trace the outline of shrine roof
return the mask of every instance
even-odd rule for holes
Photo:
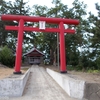
[[[44,56],[45,54],[38,50],[39,49],[33,48],[31,50],[24,54],[22,55],[25,56],[32,53],[32,52],[36,52],[35,51]]]

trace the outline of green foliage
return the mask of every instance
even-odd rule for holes
[[[77,32],[75,35],[71,35],[69,34],[65,35],[66,48],[67,58],[67,62],[70,66],[70,64],[74,66],[78,65],[79,61],[79,58],[80,54],[78,48],[80,45],[81,47],[84,42],[83,34],[82,34],[85,29],[85,25],[82,25],[82,23],[86,24],[86,19],[85,21],[82,17],[86,15],[86,14],[85,10],[86,6],[82,1],[82,3],[77,0],[76,0],[73,2],[73,6],[74,7],[70,8],[69,9],[67,5],[62,3],[61,0],[53,0],[52,4],[54,5],[54,6],[50,8],[50,9],[45,6],[42,7],[42,6],[37,5],[33,6],[34,10],[33,13],[34,15],[50,17],[71,18],[79,19],[81,22],[77,29],[75,26],[67,25],[69,29],[70,28],[75,27]],[[48,56],[49,54],[49,56],[51,60],[51,65],[54,60],[54,53],[56,53],[56,59],[57,57],[57,35],[53,33],[52,34],[48,33],[50,34],[43,33],[45,34],[39,33],[37,39],[38,40],[36,44],[38,44],[38,47],[44,51],[45,51]],[[51,27],[55,28],[59,26],[57,25],[53,25],[49,24],[45,27],[50,27],[53,28]]]
[[[5,65],[12,68],[13,67],[14,67],[15,58],[14,55],[13,55],[11,50],[6,46],[4,47],[2,47],[0,53],[0,62]]]
[[[75,65],[75,70],[78,71],[83,71],[84,70],[83,67],[84,66],[78,65],[76,67]]]
[[[88,19],[90,26],[89,30],[86,31],[88,31],[90,35],[89,36],[89,43],[90,41],[89,47],[91,50],[91,52],[89,52],[88,57],[93,61],[95,65],[91,65],[95,67],[95,69],[100,70],[100,6],[97,2],[95,5],[95,6],[98,13],[99,14],[95,16],[95,15],[90,12],[89,13],[89,18]]]
[[[70,70],[75,70],[75,67],[71,65],[67,65],[67,70],[72,71]]]
[[[31,15],[38,16],[49,17],[68,18],[77,19],[81,22],[80,23],[76,28],[76,26],[68,25],[65,26],[66,30],[68,28],[75,28],[76,32],[76,34],[65,34],[65,38],[66,48],[65,47],[66,52],[67,62],[68,65],[72,65],[72,67],[67,67],[70,69],[80,70],[84,70],[84,71],[92,69],[93,70],[99,70],[100,68],[100,5],[96,3],[95,6],[98,13],[98,15],[96,16],[90,12],[88,18],[86,18],[87,16],[87,10],[86,12],[87,5],[83,3],[85,2],[81,2],[78,0],[74,0],[70,9],[67,4],[64,4],[60,1],[62,0],[54,0],[52,1],[53,7],[49,8],[47,6],[35,5],[31,8],[27,5],[26,4],[28,3],[23,1],[25,0],[16,0],[13,2],[8,2],[4,0],[1,0],[0,3],[0,14],[7,14],[26,15]],[[45,52],[46,56],[46,57],[50,59],[50,64],[53,64],[53,61],[56,61],[57,57],[57,37],[56,33],[49,33],[35,32],[23,32],[25,33],[24,36],[23,51],[24,53],[34,47],[33,46],[33,45],[40,49],[40,50]],[[16,47],[17,33],[18,32],[12,31],[5,31],[4,26],[7,25],[18,25],[18,22],[8,22],[0,21],[0,46],[2,46],[6,45],[14,51],[16,50],[15,45]],[[36,23],[30,23],[25,22],[25,26],[31,26],[36,27],[40,24]],[[60,26],[53,24],[47,24],[46,22],[46,27],[57,28]],[[79,49],[80,47],[80,51]],[[1,60],[1,56],[0,58]]]
[[[70,35],[72,34],[67,34],[65,37],[66,44],[66,48],[67,56],[66,54],[67,58],[67,62],[69,65],[78,66],[82,66],[83,62],[84,64],[85,62],[81,60],[83,60],[82,56],[81,58],[82,52],[78,51],[80,50],[78,49],[82,47],[84,50],[83,45],[86,46],[86,42],[87,43],[85,39],[84,38],[84,34],[82,34],[86,32],[85,30],[87,27],[87,20],[82,16],[86,16],[87,15],[86,10],[87,5],[82,2],[80,2],[77,0],[76,0],[73,2],[73,6],[74,7],[70,8],[69,13],[70,13],[68,18],[77,19],[80,21],[79,25],[77,27],[73,26],[70,25],[69,28],[70,28],[74,27],[76,30],[76,34],[72,35],[74,34]],[[81,65],[79,64],[82,63]],[[79,68],[80,70],[80,67]]]
[[[95,74],[100,73],[100,70],[93,70],[91,69],[86,72],[90,73],[94,73]]]
[[[0,21],[0,46],[5,46],[7,43],[8,34],[6,33],[8,33],[5,29],[5,25],[7,25],[9,23],[10,26],[13,22],[4,21]],[[8,3],[4,0],[1,0],[0,3],[0,15],[3,14],[8,14],[9,12],[9,10],[7,8]]]
[[[30,7],[26,4],[28,3],[23,1],[25,0],[19,0],[11,1],[1,0],[0,3],[0,14],[8,14],[23,15],[29,15],[31,10],[30,11]],[[14,25],[18,26],[18,22],[16,21],[0,21],[0,46],[4,46],[6,45],[14,51],[16,50],[16,49],[15,45],[16,47],[17,36],[18,34],[17,33],[19,32],[15,31],[9,31],[5,30],[5,25]],[[23,32],[25,33],[24,36],[24,50],[26,50],[25,45],[31,43],[31,45],[33,45],[34,33],[32,32],[31,31],[29,35],[29,32]],[[32,26],[33,23],[25,23],[26,26]],[[30,48],[30,45],[27,45],[27,47],[29,46]],[[27,35],[28,33],[28,37]]]
[[[99,56],[96,60],[97,69],[99,69],[100,71],[100,58]]]

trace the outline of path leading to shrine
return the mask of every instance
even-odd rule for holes
[[[43,67],[33,66],[32,66],[30,75],[25,88],[24,92],[22,97],[11,97],[9,98],[5,97],[5,100],[77,100],[79,99],[74,99],[68,96],[60,86],[51,78]]]

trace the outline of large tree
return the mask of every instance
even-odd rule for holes
[[[56,59],[57,45],[57,33],[42,33],[42,41],[39,47],[44,49],[44,50],[50,59],[50,63],[53,64],[55,60],[56,63]],[[43,6],[35,5],[34,7],[35,11],[34,9],[34,15],[42,16],[47,17],[62,17],[62,14],[65,9],[67,10],[67,6],[63,5],[60,0],[53,0],[54,7],[48,8],[45,6],[41,7]],[[56,24],[46,24],[46,28],[47,27],[57,28],[59,26]],[[39,33],[38,34],[39,36]]]
[[[85,4],[83,3],[85,2],[81,2],[77,0],[76,0],[72,3],[73,5],[73,7],[69,9],[69,18],[76,19],[78,19],[80,22],[78,26],[77,27],[70,25],[72,26],[68,26],[71,28],[75,28],[76,30],[76,34],[72,35],[67,34],[66,37],[66,41],[67,49],[66,47],[67,57],[68,61],[67,61],[69,65],[71,65],[76,66],[82,64],[80,65],[84,67],[83,62],[81,60],[81,56],[83,52],[82,53],[82,50],[80,54],[79,48],[83,49],[87,42],[86,43],[85,36],[87,25],[87,20],[85,18],[86,14],[87,16],[86,9],[87,5]]]
[[[9,23],[8,22],[2,21],[0,21],[0,46],[2,46],[6,45],[7,41],[8,34],[7,33],[7,32],[4,27],[6,26],[4,25]],[[0,3],[0,15],[4,14],[8,14],[8,10],[7,7],[8,3],[3,0],[1,0]],[[10,22],[10,24],[11,24],[11,23]]]
[[[26,4],[28,3],[23,1],[25,0],[15,0],[14,2],[8,1],[10,2],[4,2],[6,1],[2,0],[2,2],[0,2],[1,7],[0,10],[1,14],[7,14],[22,15],[29,15],[30,13],[30,7]],[[0,21],[1,25],[0,23],[1,27],[0,27],[2,31],[1,31],[0,35],[1,33],[1,37],[0,37],[1,39],[0,40],[3,42],[0,42],[1,43],[0,45],[4,44],[5,45],[9,45],[7,46],[15,51],[17,40],[17,33],[19,32],[15,31],[6,31],[4,28],[4,26],[8,24],[9,25],[18,25],[18,22],[14,21],[13,22],[7,21]],[[27,49],[31,48],[32,45],[33,47],[34,38],[35,34],[32,32],[24,32],[24,43],[23,41],[24,46],[23,47],[25,52],[27,48],[29,48]],[[25,21],[25,25],[27,26],[31,26],[34,24],[32,23],[26,23]]]
[[[82,46],[84,43],[83,33],[85,32],[86,24],[87,24],[85,19],[82,18],[86,15],[86,13],[85,8],[86,10],[86,5],[82,2],[78,2],[80,1],[76,0],[73,2],[73,6],[72,8],[68,8],[67,4],[65,4],[61,3],[61,0],[53,0],[53,2],[51,2],[55,5],[54,6],[50,8],[45,7],[47,6],[43,6],[35,5],[34,8],[34,15],[49,17],[54,17],[65,18],[69,18],[78,19],[80,20],[80,24],[76,30],[78,32],[74,35],[70,35],[68,34],[65,36],[66,40],[66,49],[68,53],[67,52],[68,64],[70,64],[77,65],[79,62],[79,54],[80,56],[79,52],[78,47]],[[51,61],[53,64],[54,56],[55,51],[56,53],[57,47],[57,35],[53,33],[52,34],[48,33],[50,34],[42,34],[42,38],[43,38],[41,43],[40,48],[42,47],[46,53],[50,55]],[[56,25],[52,25],[48,24],[47,26],[52,27],[59,27]],[[69,28],[73,28],[75,26],[68,25]]]
[[[90,65],[96,69],[100,69],[100,6],[97,2],[95,5],[97,11],[97,15],[92,14],[90,11],[89,16],[88,21],[89,19],[90,26],[89,30],[87,30],[89,33],[89,39],[90,43],[89,46],[90,48],[89,57],[92,62],[94,62],[93,65]]]

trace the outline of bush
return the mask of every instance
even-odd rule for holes
[[[75,68],[75,67],[71,65],[67,65],[67,70],[71,71],[76,69]]]
[[[0,61],[2,64],[7,66],[11,68],[14,66],[15,58],[11,50],[6,46],[4,47],[2,47],[0,53]]]

